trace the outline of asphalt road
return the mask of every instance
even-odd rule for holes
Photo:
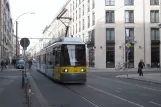
[[[33,68],[32,69],[31,74],[40,91],[44,98],[47,102],[49,107],[101,107],[161,107],[161,84],[156,84],[140,81],[129,79],[121,79],[114,77],[117,75],[122,74],[125,72],[119,73],[113,73],[109,72],[105,73],[92,72],[88,73],[87,85],[72,84],[74,85],[65,85],[56,83],[49,79],[45,76],[40,73]]]

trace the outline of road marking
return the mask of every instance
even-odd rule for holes
[[[89,103],[96,107],[101,107],[97,105],[86,98],[80,95],[80,97]]]
[[[119,81],[118,82],[117,80],[113,82],[116,82],[128,85],[135,86],[141,88],[150,90],[157,91],[161,92],[161,90],[157,89],[155,89],[147,87],[144,86],[131,84]],[[110,79],[108,79],[104,77],[94,76],[90,76],[93,77],[94,77],[102,79],[108,80]],[[114,81],[113,80],[109,80],[111,81]]]
[[[161,107],[161,104],[153,102],[154,101],[148,101],[153,104]]]
[[[104,91],[102,90],[89,85],[86,85],[89,87],[93,89],[108,95],[116,98],[129,103],[135,105],[139,107],[145,107],[141,105],[133,102],[125,99],[121,97],[115,95]]]
[[[100,107],[100,106],[96,104],[87,98],[83,96],[79,93],[73,89],[68,87],[65,87],[70,90],[76,94],[83,99],[92,105],[96,107]]]
[[[120,93],[122,91],[116,90],[115,91]]]

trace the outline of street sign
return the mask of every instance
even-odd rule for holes
[[[131,45],[129,42],[126,44],[126,48],[127,46],[128,48],[132,46]]]
[[[25,49],[29,46],[30,42],[28,38],[22,38],[20,41],[20,45]]]

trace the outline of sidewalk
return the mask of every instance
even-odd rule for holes
[[[115,68],[106,68],[104,69],[96,68],[89,67],[87,68],[88,72],[122,72],[126,70],[124,70],[116,71]],[[143,71],[161,71],[161,69],[155,68],[147,68],[143,69]],[[137,72],[138,70],[138,68],[130,68],[132,69],[128,69],[128,71],[133,72]]]
[[[19,70],[13,69],[15,68],[10,67],[9,69],[5,69],[4,71],[0,71],[0,107],[27,107],[27,104],[25,104],[26,100],[25,95],[25,90],[21,88],[21,82],[22,78],[21,76],[22,72]],[[32,97],[32,107],[40,107],[40,106],[34,94]]]
[[[150,82],[157,83],[161,84],[161,73],[151,73],[147,74],[144,74],[144,76],[140,76],[137,74],[132,74],[128,75],[128,78],[127,75],[119,75],[115,77],[122,78],[134,79],[138,80]]]

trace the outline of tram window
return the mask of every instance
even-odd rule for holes
[[[53,50],[53,55],[55,55],[55,50]]]
[[[55,61],[55,65],[59,66],[60,64],[60,51],[57,51],[56,54]]]
[[[61,65],[68,66],[85,66],[86,62],[85,59],[86,61],[85,50],[85,46],[83,45],[63,45],[62,48],[61,63]]]

